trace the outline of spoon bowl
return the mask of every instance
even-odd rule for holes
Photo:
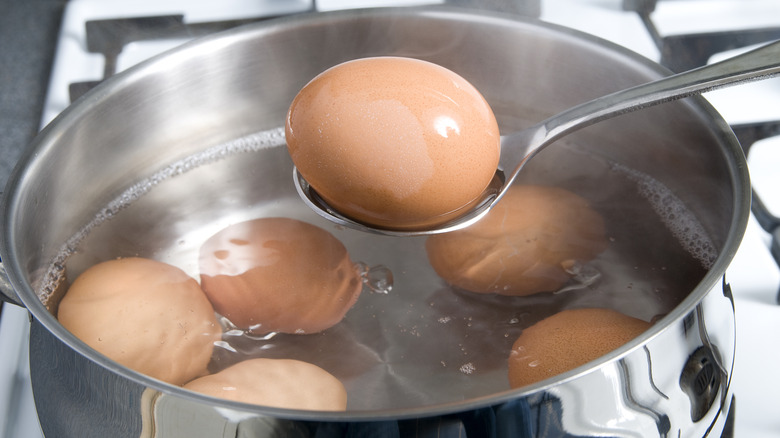
[[[321,198],[300,173],[297,168],[293,168],[295,187],[302,200],[319,215],[338,225],[370,233],[394,236],[411,236],[435,234],[453,231],[467,227],[484,217],[495,204],[497,198],[507,186],[504,172],[498,169],[488,186],[483,192],[479,201],[462,215],[436,226],[436,229],[416,230],[399,230],[376,228],[345,216],[328,204],[325,200]]]
[[[399,230],[379,228],[353,220],[332,208],[321,198],[296,169],[294,169],[294,183],[299,194],[306,204],[321,216],[339,225],[370,233],[395,236],[417,236],[443,233],[465,228],[481,219],[499,202],[527,162],[547,146],[564,136],[578,130],[604,120],[659,104],[750,81],[765,79],[780,74],[780,40],[720,62],[670,76],[651,82],[603,96],[571,108],[532,126],[502,138],[501,157],[496,174],[477,202],[460,216],[431,228],[411,230]]]

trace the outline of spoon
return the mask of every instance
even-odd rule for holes
[[[307,205],[324,218],[342,226],[370,233],[397,236],[418,236],[448,232],[467,227],[482,218],[504,195],[526,163],[544,148],[567,134],[607,119],[651,106],[752,80],[759,80],[780,74],[780,40],[720,62],[677,74],[601,97],[568,109],[535,125],[502,138],[502,143],[499,167],[493,179],[476,205],[456,218],[430,229],[412,230],[395,230],[376,228],[353,220],[341,214],[326,203],[306,181],[294,168],[294,181],[299,194]],[[506,176],[505,170],[513,170]]]

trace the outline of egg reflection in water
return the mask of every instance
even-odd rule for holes
[[[386,229],[415,229],[443,223],[455,217],[479,198],[494,176],[500,153],[500,134],[494,114],[483,96],[464,78],[445,68],[426,61],[397,57],[378,57],[352,60],[326,70],[302,88],[290,106],[286,122],[286,141],[292,159],[300,173],[325,201],[341,213],[360,222]]]
[[[239,328],[258,333],[315,333],[326,329],[338,323],[357,300],[363,287],[359,266],[351,261],[344,245],[330,233],[321,228],[298,220],[286,218],[261,218],[231,225],[212,236],[202,245],[199,258],[201,285],[216,311],[227,318]]]
[[[178,268],[161,262],[140,258],[123,258],[100,263],[89,268],[74,281],[60,303],[57,316],[61,324],[89,346],[124,366],[172,384],[180,385],[196,377],[206,374],[215,341],[220,340],[221,330],[212,307],[196,281]]]

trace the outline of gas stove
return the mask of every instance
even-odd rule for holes
[[[780,158],[780,78],[704,94],[732,126],[746,149],[754,188],[753,214],[739,250],[726,275],[736,299],[737,329],[737,357],[733,381],[737,404],[733,437],[769,438],[780,434],[780,418],[776,414],[775,394],[780,394],[780,379],[774,377],[774,364],[780,363],[780,350],[763,340],[780,332],[779,270],[780,210],[780,175],[775,171]],[[441,3],[445,0],[227,0],[220,2],[181,0],[141,0],[130,2],[111,0],[72,0],[66,6],[42,120],[42,127],[96,83],[139,62],[192,39],[244,23],[288,14],[358,7],[394,6]],[[476,6],[536,17],[602,37],[678,71],[715,61],[769,40],[780,39],[780,3],[775,0],[579,0],[504,1],[498,0],[450,0],[445,3]],[[30,386],[27,347],[29,322],[26,310],[5,305],[0,320],[0,351],[11,352],[0,363],[0,433],[7,437],[41,437]]]

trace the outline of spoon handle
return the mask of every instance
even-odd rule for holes
[[[502,163],[517,166],[511,177],[512,181],[524,163],[544,147],[559,138],[574,131],[606,119],[643,108],[751,80],[763,79],[780,74],[780,40],[720,62],[677,74],[601,97],[571,108],[536,125],[512,135],[507,139],[510,146],[501,152],[508,152],[506,161],[502,159]],[[518,160],[518,153],[522,154]]]

